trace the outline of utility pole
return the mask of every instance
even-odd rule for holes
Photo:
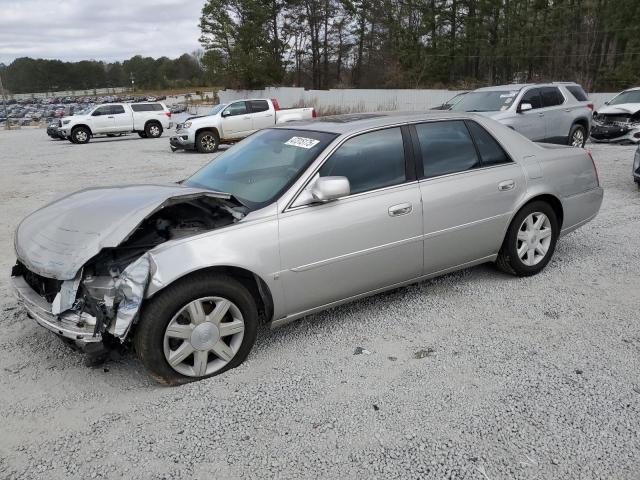
[[[5,129],[8,130],[10,129],[8,114],[6,93],[3,86],[1,75],[0,76],[0,92],[2,95],[3,105],[5,117]]]

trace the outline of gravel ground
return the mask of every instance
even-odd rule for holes
[[[136,136],[96,140],[85,146],[49,140],[42,130],[0,131],[0,269],[0,406],[0,479],[41,479],[134,478],[138,479],[289,478],[432,478],[503,479],[580,478],[637,479],[640,468],[640,333],[638,311],[640,300],[640,195],[630,177],[633,147],[592,146],[606,192],[601,214],[594,221],[559,242],[554,259],[542,274],[521,280],[501,274],[489,264],[329,310],[272,332],[264,328],[247,363],[222,376],[176,388],[159,387],[150,380],[132,354],[95,368],[84,367],[82,357],[24,315],[8,291],[7,277],[14,258],[11,239],[18,221],[32,210],[61,195],[84,187],[116,183],[178,180],[207,161],[207,155],[169,151],[167,137],[145,141]]]

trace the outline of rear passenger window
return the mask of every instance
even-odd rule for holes
[[[156,104],[134,104],[131,106],[133,111],[136,112],[159,111],[162,111],[163,109],[162,105],[160,104],[154,103]]]
[[[537,89],[532,89],[525,93],[522,98],[520,104],[527,103],[531,104],[533,109],[542,108],[542,102],[539,89],[535,88]]]
[[[561,93],[557,87],[545,87],[541,89],[542,101],[543,107],[550,107],[560,105],[564,102],[564,98]]]
[[[491,166],[511,162],[511,160],[503,149],[498,143],[485,129],[475,122],[469,121],[467,124],[475,142],[481,157],[482,166]]]
[[[415,125],[421,149],[424,174],[424,178],[429,178],[447,174],[465,171],[479,167],[480,163],[476,150],[468,130],[463,121],[447,121],[419,124]]]
[[[121,105],[112,105],[111,108],[111,113],[114,114],[121,114],[125,113],[124,107]]]
[[[252,100],[248,102],[252,113],[257,113],[270,110],[269,109],[268,101],[264,100]]]
[[[573,96],[577,101],[588,101],[588,98],[582,87],[578,85],[569,85],[565,87]]]
[[[351,194],[354,194],[403,183],[406,179],[404,149],[403,140],[400,128],[397,127],[363,134],[348,140],[337,149],[319,170],[320,176],[346,176],[350,182]]]

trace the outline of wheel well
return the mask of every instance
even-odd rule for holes
[[[72,130],[72,132],[78,128],[83,127],[87,129],[92,136],[92,131],[90,127],[87,125],[83,124],[79,124],[74,126],[73,125],[71,132]]]
[[[205,131],[209,131],[215,134],[220,138],[220,136],[218,130],[214,127],[204,127],[197,130],[196,131],[196,136],[200,134],[201,132]]]
[[[161,123],[157,120],[151,119],[152,120],[148,120],[145,122],[144,129],[146,129],[149,124],[154,123],[160,125],[160,127],[162,127]]]
[[[574,125],[578,124],[584,127],[587,134],[589,134],[588,130],[589,124],[587,119],[583,118],[580,118],[574,121]]]
[[[535,201],[543,201],[551,206],[555,213],[559,223],[559,227],[562,228],[564,214],[562,204],[558,198],[550,194],[542,194],[544,195],[539,195],[528,200],[521,208]]]
[[[200,274],[204,272],[215,273],[232,277],[239,281],[251,294],[255,301],[260,317],[263,321],[268,322],[273,318],[273,299],[269,287],[259,276],[248,270],[239,267],[225,266],[217,266],[205,268],[192,272],[184,278],[187,278],[192,275]]]

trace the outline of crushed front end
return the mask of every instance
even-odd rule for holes
[[[137,185],[85,190],[59,200],[35,212],[23,221],[16,232],[15,243],[17,262],[10,273],[14,293],[29,315],[40,325],[73,343],[89,354],[105,345],[124,343],[139,314],[150,277],[155,272],[152,251],[158,245],[231,225],[244,217],[243,208],[227,195],[178,186]]]
[[[593,122],[590,134],[592,140],[596,142],[611,143],[640,143],[640,111],[635,113],[622,112],[612,113],[598,113],[594,114]]]

